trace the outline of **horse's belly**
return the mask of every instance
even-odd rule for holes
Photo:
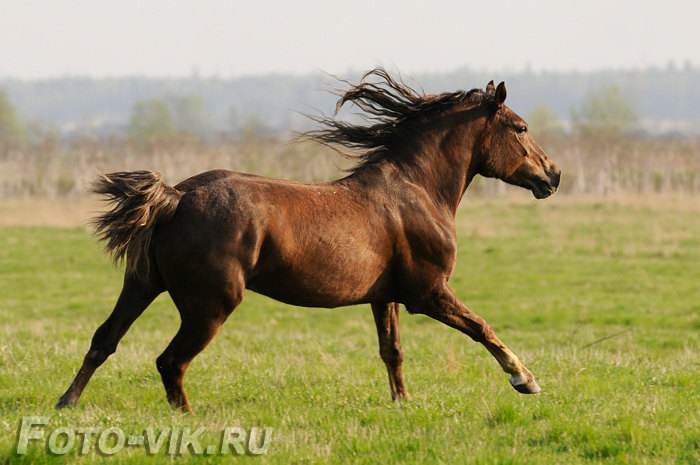
[[[359,206],[347,199],[333,197],[331,201],[318,200],[315,193],[312,197],[307,196],[292,204],[278,205],[273,214],[268,214],[263,233],[259,236],[257,253],[253,264],[246,277],[246,287],[257,292],[287,303],[303,306],[324,307],[335,307],[374,301],[382,298],[387,292],[388,270],[393,254],[393,246],[386,231],[385,220],[363,205]]]
[[[283,302],[294,305],[310,307],[324,307],[329,308],[388,299],[390,292],[389,282],[386,275],[368,264],[363,268],[359,265],[351,269],[343,269],[333,266],[323,268],[310,266],[305,269],[289,269],[264,272],[258,274],[247,282],[246,287],[251,290]]]

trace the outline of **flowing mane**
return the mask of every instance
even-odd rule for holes
[[[375,68],[365,74],[357,84],[342,80],[351,87],[340,95],[333,117],[310,117],[325,128],[302,133],[303,138],[314,140],[332,147],[346,157],[358,160],[358,164],[346,171],[354,173],[368,166],[397,155],[393,150],[399,141],[410,135],[418,122],[424,121],[426,117],[465,101],[477,104],[487,100],[493,100],[493,95],[477,88],[466,91],[462,90],[437,94],[426,94],[407,85],[399,78],[393,78],[384,68]],[[361,109],[365,124],[353,124],[334,119],[343,105],[348,102]]]

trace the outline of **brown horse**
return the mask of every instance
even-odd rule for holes
[[[539,199],[555,193],[561,174],[528,132],[526,123],[505,105],[506,86],[489,83],[486,88],[427,96],[390,77],[383,69],[374,69],[342,95],[337,108],[350,101],[365,112],[366,124],[353,125],[330,118],[318,118],[325,128],[305,134],[324,143],[352,149],[360,161],[347,178],[315,184],[279,180],[222,170],[201,173],[173,187],[161,183],[159,174],[144,170],[101,175],[93,189],[113,203],[112,209],[96,220],[96,228],[115,260],[127,259],[123,290],[110,317],[97,329],[80,371],[56,406],[75,405],[94,371],[116,350],[117,344],[133,322],[160,293],[168,290],[181,316],[181,328],[156,362],[171,406],[191,412],[182,382],[185,371],[195,356],[202,351],[243,298],[245,288],[293,305],[331,308],[370,302],[378,332],[380,356],[386,365],[393,399],[409,398],[401,373],[402,351],[399,336],[399,303],[404,304],[409,313],[425,314],[464,333],[484,345],[510,377],[510,384],[522,394],[541,391],[532,374],[496,336],[487,323],[463,304],[447,284],[456,261],[455,213],[466,188],[478,173],[529,189]]]

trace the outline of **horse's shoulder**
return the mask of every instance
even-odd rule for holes
[[[412,224],[431,229],[435,229],[449,233],[454,233],[454,218],[447,209],[440,205],[435,203],[430,195],[420,186],[411,183],[407,183],[397,196],[396,204],[397,203],[404,219],[408,225]]]

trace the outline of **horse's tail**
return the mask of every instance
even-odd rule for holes
[[[103,195],[112,208],[92,221],[97,237],[106,242],[105,249],[112,257],[115,264],[126,260],[126,274],[137,274],[137,269],[148,272],[150,268],[150,246],[155,225],[169,222],[176,210],[183,193],[160,181],[160,173],[149,171],[135,171],[102,174],[89,186],[92,192]]]

